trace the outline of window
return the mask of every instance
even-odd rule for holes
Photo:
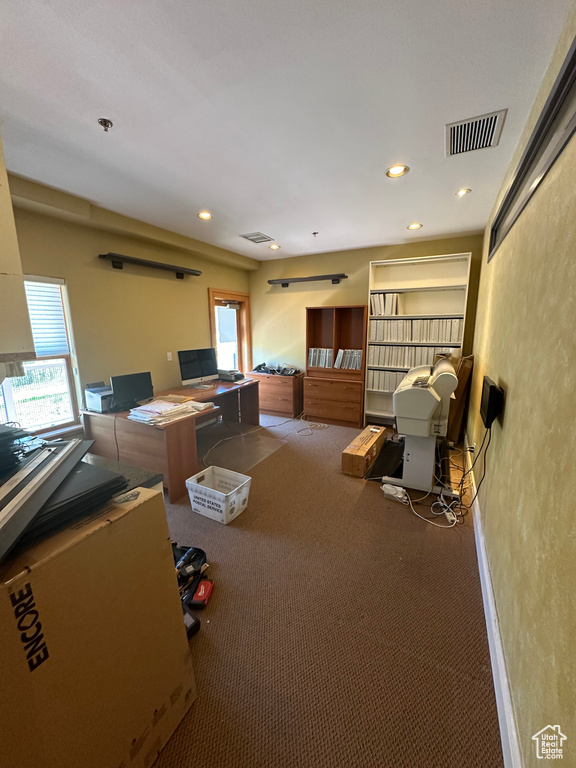
[[[78,412],[74,394],[69,342],[61,286],[58,282],[43,282],[26,279],[25,286],[28,307],[37,359],[23,363],[25,375],[18,377],[6,378],[0,387],[0,422],[15,422],[25,429],[39,432],[71,425],[78,421]]]
[[[217,351],[218,369],[236,369],[246,372],[252,369],[252,357],[250,327],[250,307],[248,294],[232,291],[213,289],[209,289],[209,299],[212,345]]]
[[[237,317],[239,305],[233,306],[234,305],[215,304],[216,334],[216,344],[218,368],[227,370],[239,368],[238,349],[238,338]]]

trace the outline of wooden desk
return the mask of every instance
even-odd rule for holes
[[[128,411],[102,414],[83,410],[82,415],[86,439],[95,440],[90,452],[101,456],[162,473],[171,503],[186,494],[185,480],[200,471],[197,448],[196,433],[197,426],[220,415],[224,421],[239,421],[249,424],[259,425],[258,381],[247,379],[241,382],[216,382],[210,389],[175,388],[154,394],[157,398],[170,394],[183,394],[200,402],[214,402],[215,408],[197,412],[161,426],[154,426],[128,420]]]
[[[238,421],[249,424],[259,425],[259,396],[258,381],[248,378],[238,382],[232,382],[216,381],[206,389],[198,389],[191,387],[179,387],[155,393],[154,398],[161,399],[165,395],[172,394],[183,395],[199,402],[213,402],[220,409],[223,421]]]

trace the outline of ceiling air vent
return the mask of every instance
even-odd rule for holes
[[[496,146],[499,141],[507,110],[498,111],[450,124],[446,126],[446,155],[450,156],[472,151]]]
[[[274,238],[268,236],[260,232],[254,232],[246,234],[239,235],[242,237],[254,243],[259,243],[270,242],[274,240]]]

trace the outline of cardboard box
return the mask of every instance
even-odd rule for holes
[[[439,360],[447,358],[452,364],[456,371],[460,365],[461,357],[461,349],[454,349],[450,355],[440,354],[435,354],[433,364],[434,366]]]
[[[359,477],[364,477],[374,463],[382,448],[386,439],[386,427],[380,426],[368,426],[347,446],[342,455],[342,472],[348,474]]]
[[[178,591],[162,493],[139,487],[137,500],[110,504],[101,511],[15,555],[0,566],[0,718],[2,733],[0,741],[0,765],[12,768],[149,768],[197,696]]]

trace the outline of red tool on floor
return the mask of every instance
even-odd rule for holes
[[[196,608],[205,606],[208,602],[213,591],[214,583],[208,579],[203,578],[199,581],[194,593],[188,592],[184,598],[184,601],[188,607],[196,607]]]
[[[181,598],[181,602],[187,634],[189,639],[200,630],[200,620],[195,614],[196,610],[205,606],[208,602],[213,590],[214,583],[203,575],[208,566],[206,562],[206,555],[204,551],[198,548],[185,546],[178,546],[177,542],[172,542],[172,546],[176,572]]]

